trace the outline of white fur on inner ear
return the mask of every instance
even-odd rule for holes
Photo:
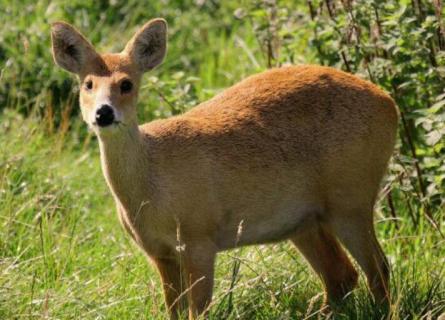
[[[150,21],[143,26],[133,37],[127,44],[124,50],[125,53],[129,55],[133,62],[137,64],[143,73],[144,72],[151,70],[162,62],[165,56],[167,48],[167,22],[163,19],[158,18]]]
[[[82,34],[69,24],[64,22],[56,22],[52,24],[51,36],[53,56],[56,64],[68,71],[79,74],[86,63],[88,59],[92,58],[96,53],[91,44],[84,38]]]

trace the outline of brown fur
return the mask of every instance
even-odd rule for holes
[[[214,258],[217,252],[238,246],[291,239],[323,280],[329,300],[339,300],[356,285],[357,274],[336,238],[345,246],[366,273],[373,294],[379,301],[388,299],[388,265],[374,234],[372,213],[381,180],[394,147],[398,117],[397,109],[392,99],[374,85],[349,74],[326,67],[306,65],[273,69],[248,78],[182,115],[137,126],[135,106],[141,74],[135,61],[126,53],[129,45],[122,54],[103,55],[80,75],[81,82],[91,78],[109,90],[111,101],[124,116],[125,125],[117,130],[98,130],[103,172],[116,201],[121,222],[133,238],[158,267],[165,287],[165,296],[173,319],[185,308],[186,300],[177,298],[187,288],[191,318],[205,311],[212,296]],[[121,97],[114,88],[122,78],[132,79],[136,87],[132,95]],[[81,91],[81,103],[84,117],[94,105],[92,96]]]

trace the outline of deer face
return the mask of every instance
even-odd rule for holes
[[[63,22],[57,22],[52,25],[52,44],[54,60],[60,66],[68,71],[77,74],[80,82],[80,103],[83,119],[97,134],[116,133],[123,131],[118,129],[132,126],[137,124],[136,105],[140,81],[143,73],[152,69],[162,62],[166,52],[166,36],[167,26],[165,21],[161,19],[154,19],[143,26],[132,38],[121,53],[115,54],[98,54],[91,44],[72,26]]]

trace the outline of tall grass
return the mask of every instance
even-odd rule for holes
[[[0,243],[0,319],[26,318],[65,319],[77,318],[88,319],[132,319],[136,318],[161,319],[165,317],[161,287],[157,273],[120,227],[98,163],[98,151],[94,144],[83,150],[79,149],[75,135],[65,135],[62,149],[55,148],[59,143],[60,136],[45,133],[45,125],[34,116],[24,118],[14,112],[5,112],[2,117],[0,129],[2,154],[1,158]],[[292,319],[317,318],[323,298],[321,285],[298,254],[288,243],[239,249],[219,255],[217,263],[216,288],[211,313],[212,319]],[[407,221],[401,220],[399,231],[395,229],[394,224],[380,216],[377,223],[378,235],[393,267],[392,279],[393,315],[397,319],[432,318],[445,311],[444,263],[445,251],[444,241],[423,220],[415,234]],[[361,284],[334,318],[341,319],[375,319],[383,317],[383,312],[373,305],[362,277]],[[234,261],[239,262],[240,269],[233,279],[232,267]],[[229,305],[228,295],[232,295],[232,305]]]

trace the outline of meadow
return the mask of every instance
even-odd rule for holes
[[[80,119],[77,97],[78,85],[75,78],[54,65],[50,49],[50,23],[59,20],[70,22],[82,31],[100,51],[120,51],[138,27],[151,18],[163,17],[169,22],[169,45],[167,57],[162,65],[145,76],[138,107],[140,122],[167,117],[183,112],[249,75],[269,68],[289,64],[310,63],[328,65],[357,74],[376,83],[391,94],[399,106],[401,117],[397,146],[375,210],[375,222],[379,240],[391,264],[391,306],[389,314],[374,304],[361,274],[359,287],[346,298],[343,307],[333,314],[322,314],[319,310],[323,300],[322,285],[296,250],[288,243],[242,248],[220,254],[217,261],[215,292],[210,314],[210,319],[436,319],[445,312],[445,10],[440,0],[354,0],[333,1],[245,0],[79,1],[50,0],[22,1],[0,0],[0,178],[0,319],[165,319],[167,315],[158,274],[120,226],[113,201],[101,172],[97,140]]]

